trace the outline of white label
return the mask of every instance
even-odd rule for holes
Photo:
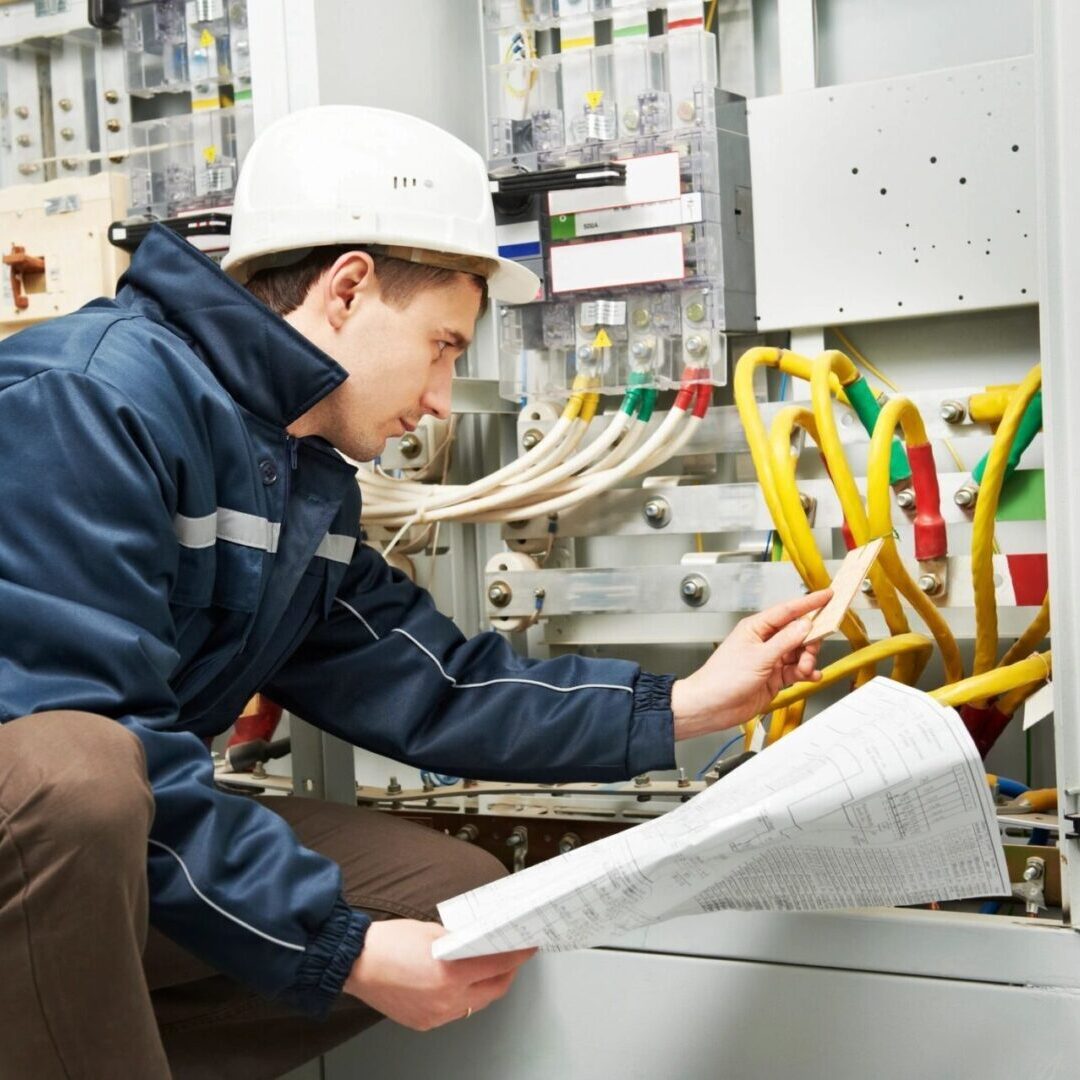
[[[611,186],[589,187],[549,192],[549,212],[553,215],[574,213],[642,203],[677,200],[680,196],[679,154],[673,152],[626,159],[619,162],[626,165],[626,182],[624,187]]]
[[[522,244],[539,243],[540,239],[540,230],[539,223],[534,220],[525,222],[500,225],[496,227],[496,238],[498,247],[513,246]]]
[[[674,232],[612,240],[552,246],[550,250],[552,289],[555,293],[682,279],[685,275],[682,232]]]
[[[580,306],[580,320],[583,326],[589,327],[602,325],[611,326],[621,326],[626,324],[626,301],[606,301],[586,302]]]
[[[698,222],[702,220],[702,202],[700,193],[689,193],[677,200],[614,208],[587,213],[578,213],[575,218],[575,234],[579,237],[632,231]]]
[[[1027,731],[1036,724],[1053,713],[1054,706],[1052,681],[1048,681],[1045,685],[1033,694],[1024,704],[1023,730]]]

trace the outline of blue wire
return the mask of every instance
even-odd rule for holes
[[[1018,781],[998,776],[998,790],[1000,794],[1010,799],[1015,798],[1029,790],[1028,786]]]
[[[728,749],[744,737],[743,733],[741,732],[726,742],[714,756],[696,775],[696,780],[702,780],[706,774],[724,754]]]

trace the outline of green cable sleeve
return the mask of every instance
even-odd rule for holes
[[[628,388],[621,406],[622,411],[632,416],[641,408],[647,390],[652,381],[652,373],[640,371],[631,371],[629,375]]]
[[[1011,446],[1004,473],[1004,479],[1008,480],[1015,471],[1022,456],[1042,427],[1042,391],[1038,390],[1033,396],[1024,412]],[[981,485],[989,454],[988,450],[972,472],[972,476],[976,483]]]
[[[850,404],[868,434],[872,436],[881,408],[864,378],[860,376],[857,380],[843,388]],[[905,450],[900,440],[894,437],[890,451],[890,485],[910,479],[912,474]]]
[[[641,408],[638,414],[638,419],[643,422],[648,422],[651,418],[653,414],[657,400],[658,393],[655,388],[650,387],[643,389],[643,398]]]

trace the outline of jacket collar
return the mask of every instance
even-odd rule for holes
[[[343,368],[224,273],[212,261],[179,236],[161,226],[154,226],[139,246],[118,287],[118,301],[166,325],[189,340],[219,382],[241,407],[272,423],[287,426],[348,378]]]

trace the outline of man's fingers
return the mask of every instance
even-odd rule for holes
[[[766,653],[774,663],[783,661],[787,654],[798,651],[810,629],[810,618],[804,617],[795,620],[775,632],[764,644]]]
[[[769,639],[780,630],[790,624],[793,620],[818,610],[824,606],[832,596],[831,589],[825,589],[792,599],[773,606],[749,618],[749,624],[762,640]]]
[[[475,984],[470,988],[468,1000],[475,1012],[485,1007],[501,997],[508,991],[518,973],[519,968],[503,974]]]
[[[537,949],[529,949],[498,953],[477,957],[445,961],[446,964],[451,965],[455,976],[465,979],[468,983],[475,983],[503,975],[516,969],[534,955]]]

